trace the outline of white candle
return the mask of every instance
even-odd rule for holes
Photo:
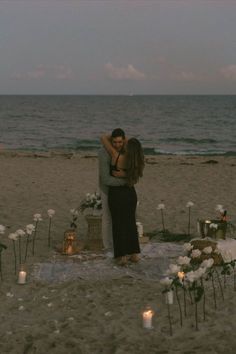
[[[26,271],[21,270],[20,272],[19,270],[18,280],[18,284],[25,284],[26,282],[26,275],[27,275]]]
[[[201,236],[200,223],[198,220],[197,225],[197,231],[200,236]]]
[[[171,290],[167,292],[166,293],[166,304],[170,304],[169,305],[173,304],[173,291]]]
[[[137,222],[136,224],[139,237],[143,237],[143,224],[142,226],[141,222]]]
[[[209,228],[209,226],[211,223],[211,221],[210,220],[206,220],[205,222],[204,229],[204,235],[207,236]]]
[[[146,310],[148,311],[144,311],[143,314],[143,327],[147,329],[151,329],[152,327],[152,320],[153,312],[150,310]]]

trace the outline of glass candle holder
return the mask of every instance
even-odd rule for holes
[[[18,278],[18,284],[25,284],[26,282],[27,275],[26,266],[25,264],[21,264],[19,269]]]

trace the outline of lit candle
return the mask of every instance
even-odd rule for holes
[[[18,284],[25,284],[26,282],[26,275],[27,275],[26,271],[22,270],[19,271],[18,280]]]
[[[173,304],[173,291],[171,290],[167,292],[166,293],[166,298],[165,296],[166,302],[166,304],[170,304],[169,305]]]
[[[185,273],[183,272],[178,272],[178,274],[179,280],[183,281],[184,279]]]
[[[147,329],[152,329],[152,318],[153,314],[152,310],[147,310],[143,312],[143,327]]]

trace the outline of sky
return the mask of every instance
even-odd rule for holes
[[[135,94],[236,94],[236,0],[0,0],[0,94]]]

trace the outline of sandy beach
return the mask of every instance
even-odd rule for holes
[[[164,269],[172,259],[180,254],[180,245],[174,245],[172,250],[166,242],[159,246],[162,252],[158,252],[158,243],[154,240],[146,248],[139,264],[120,269],[101,252],[85,252],[71,257],[60,255],[55,248],[62,243],[64,231],[70,226],[70,209],[77,207],[86,193],[94,193],[98,188],[98,161],[95,153],[87,153],[53,152],[37,153],[6,151],[2,150],[0,154],[1,171],[0,176],[1,191],[0,206],[0,224],[6,226],[5,235],[1,235],[1,242],[7,245],[7,250],[2,250],[2,270],[3,278],[0,282],[0,312],[1,316],[0,333],[0,353],[24,354],[65,353],[73,354],[174,353],[188,354],[201,353],[234,353],[236,349],[236,340],[234,334],[236,328],[235,313],[236,299],[230,279],[225,290],[225,302],[218,294],[216,311],[213,306],[210,289],[206,304],[207,314],[205,322],[199,310],[199,330],[195,331],[193,309],[189,304],[189,314],[180,328],[178,308],[176,304],[172,305],[173,327],[173,336],[170,336],[166,308],[159,279],[163,276]],[[145,233],[154,233],[160,231],[162,227],[160,211],[156,210],[159,203],[165,203],[165,227],[172,232],[187,233],[188,217],[187,201],[192,201],[191,228],[192,237],[197,235],[196,222],[198,218],[212,218],[216,216],[215,208],[216,204],[223,204],[227,210],[231,222],[235,224],[236,218],[235,180],[236,157],[158,156],[148,156],[143,178],[136,188],[140,204],[136,215],[143,224]],[[35,255],[30,254],[27,260],[28,280],[25,285],[18,285],[14,271],[14,257],[12,244],[7,235],[33,222],[34,213],[42,213],[43,221],[39,223]],[[148,304],[154,311],[153,330],[145,330],[142,326],[142,312]],[[48,248],[47,242],[48,230],[47,209],[52,209],[56,211],[52,224],[52,247]],[[78,237],[82,240],[86,240],[87,224],[83,215],[79,215],[78,226]]]

